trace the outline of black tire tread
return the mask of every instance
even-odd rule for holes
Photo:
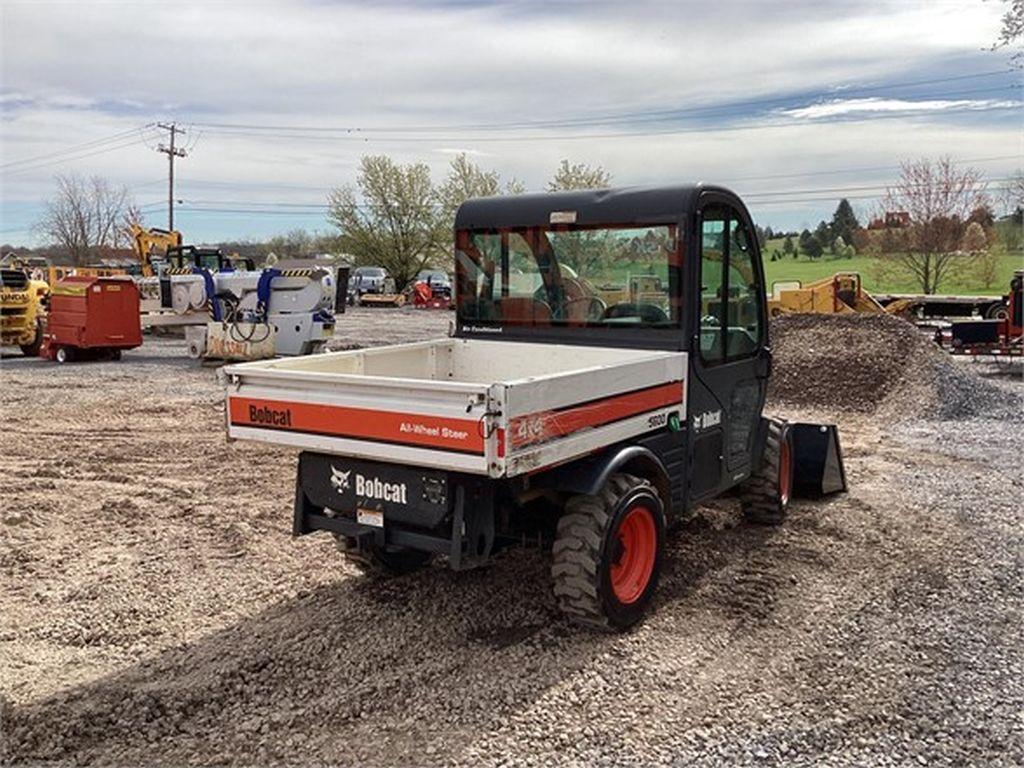
[[[41,321],[37,319],[35,326],[36,330],[36,334],[34,339],[30,344],[20,345],[20,349],[23,355],[27,357],[38,357],[44,338],[44,329]]]
[[[788,505],[782,503],[779,485],[780,469],[779,465],[782,441],[786,439],[786,425],[784,421],[774,418],[768,418],[768,432],[761,467],[739,488],[743,514],[747,521],[763,525],[780,525],[785,519]]]
[[[564,512],[558,523],[551,569],[554,585],[553,591],[560,609],[578,623],[608,631],[613,629],[602,608],[600,570],[601,548],[612,518],[612,512],[622,496],[640,486],[658,498],[657,490],[648,481],[628,474],[613,474],[597,496],[581,495],[573,496],[567,501]]]

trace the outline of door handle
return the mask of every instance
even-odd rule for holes
[[[756,374],[757,378],[767,379],[771,376],[773,364],[772,363],[773,356],[770,348],[765,347],[760,350],[757,359]]]

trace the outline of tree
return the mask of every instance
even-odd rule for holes
[[[269,250],[280,258],[289,259],[296,259],[310,256],[314,250],[314,237],[304,229],[297,228],[291,230],[285,234],[273,237],[268,241],[266,246]]]
[[[830,228],[831,232],[835,237],[843,239],[844,243],[852,243],[854,240],[854,232],[860,228],[860,224],[852,207],[847,199],[843,197],[840,201],[833,215]]]
[[[812,242],[814,238],[810,231],[805,228],[800,234],[798,238],[798,253],[802,252],[809,255],[812,249]]]
[[[948,156],[933,162],[926,159],[902,163],[900,177],[886,192],[885,205],[887,211],[903,211],[909,214],[910,222],[903,237],[904,245],[891,256],[906,271],[914,277],[925,294],[934,293],[955,266],[956,254],[967,227],[966,223],[972,211],[987,204],[986,188],[981,173],[973,168],[959,169]]]
[[[438,196],[431,180],[428,165],[421,163],[400,166],[387,156],[378,155],[362,157],[355,189],[350,186],[333,189],[328,196],[328,218],[340,231],[339,243],[343,250],[354,255],[359,263],[386,267],[400,291],[426,264],[443,253],[447,227],[451,225],[439,213]]]
[[[1002,18],[1002,25],[998,38],[990,50],[996,50],[1011,45],[1018,39],[1024,35],[1024,0],[1004,0],[1009,6]],[[1018,51],[1011,56],[1010,63],[1016,67],[1022,66],[1023,52]]]
[[[782,250],[783,254],[792,256],[796,256],[794,245],[791,236],[787,235],[784,240]]]
[[[485,171],[471,161],[465,153],[460,153],[450,163],[448,175],[445,181],[438,190],[438,197],[443,215],[450,226],[454,222],[455,214],[462,203],[471,198],[495,196],[501,194],[520,194],[524,192],[523,184],[514,178],[502,185],[500,174],[496,171]]]
[[[975,221],[970,223],[967,227],[961,242],[961,250],[971,253],[975,253],[985,249],[987,246],[987,239],[985,231],[981,224]]]
[[[69,252],[73,264],[80,265],[101,255],[105,249],[115,249],[129,243],[125,227],[133,210],[137,211],[131,203],[126,186],[114,187],[106,180],[96,175],[88,179],[75,174],[56,176],[57,194],[46,203],[43,216],[38,225],[39,230]]]
[[[476,197],[486,197],[498,195],[500,191],[500,174],[496,171],[485,171],[471,161],[465,153],[460,153],[451,162],[447,179],[438,191],[442,209],[449,220],[453,220],[458,207],[468,199]]]
[[[589,166],[582,163],[572,164],[564,158],[547,186],[548,192],[574,190],[607,188],[611,186],[612,175],[600,166]]]
[[[1002,203],[1006,213],[1010,215],[1019,214],[1024,208],[1024,170],[1018,169],[1011,176],[1000,197]]]
[[[821,256],[821,243],[809,230],[805,229],[800,234],[800,250],[807,254],[808,258],[815,259]]]
[[[831,251],[833,246],[834,238],[833,234],[828,223],[822,220],[817,226],[813,234],[820,247],[818,254],[819,257],[826,249]]]
[[[985,288],[993,288],[996,279],[998,270],[998,260],[995,253],[988,249],[988,238],[985,230],[980,222],[974,220],[968,224],[960,245],[962,250],[972,255],[973,259],[973,269]]]
[[[986,233],[994,225],[995,219],[995,214],[990,205],[986,204],[977,207],[969,215],[967,221],[968,225],[972,223],[978,223]]]

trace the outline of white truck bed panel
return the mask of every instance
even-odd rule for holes
[[[614,442],[664,426],[667,413],[676,412],[685,420],[686,353],[456,339],[443,340],[228,366],[228,433],[231,438],[252,439],[334,454],[498,476],[514,476],[575,458]]]

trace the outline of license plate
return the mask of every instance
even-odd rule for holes
[[[384,527],[384,515],[383,511],[375,510],[357,509],[357,522],[364,525],[382,528]]]

